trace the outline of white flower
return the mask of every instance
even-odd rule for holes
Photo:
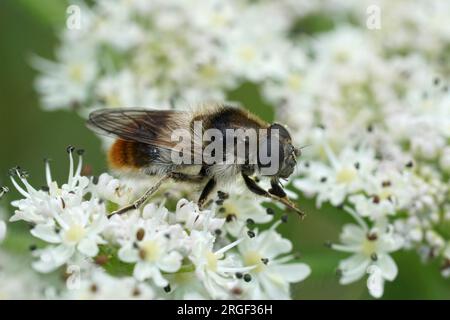
[[[153,219],[142,220],[142,226],[135,232],[135,238],[124,241],[118,253],[119,258],[124,262],[135,263],[134,272],[135,278],[141,281],[151,278],[158,287],[165,287],[170,283],[163,277],[162,272],[174,273],[179,270],[182,264],[183,256],[175,249],[179,249],[184,245],[180,238],[185,233],[179,225],[172,225],[162,224],[160,219],[158,222]]]
[[[242,239],[237,240],[217,250],[214,250],[214,237],[205,231],[201,231],[193,230],[190,237],[192,242],[191,251],[189,255],[189,259],[195,265],[195,273],[209,294],[213,299],[225,299],[231,297],[233,287],[235,286],[236,281],[234,277],[235,273],[244,273],[254,268],[254,266],[244,267],[236,256],[226,253],[232,249],[242,241]]]
[[[290,284],[302,281],[310,275],[311,271],[309,266],[303,263],[298,263],[290,262],[294,259],[292,255],[285,255],[290,253],[292,249],[292,243],[288,240],[283,238],[274,230],[279,222],[273,225],[269,230],[259,233],[253,238],[247,238],[239,244],[238,249],[246,266],[255,266],[249,273],[252,277],[247,288],[250,299],[290,299]]]
[[[393,227],[383,221],[379,221],[375,226],[369,229],[368,225],[358,215],[353,209],[346,207],[345,209],[354,217],[358,224],[348,224],[344,226],[343,231],[340,237],[342,244],[332,244],[331,249],[354,254],[339,263],[339,271],[341,275],[340,284],[348,284],[358,280],[363,277],[366,272],[370,274],[368,284],[371,294],[375,297],[381,297],[384,280],[392,281],[396,278],[398,271],[397,266],[389,253],[399,250],[403,245],[403,239],[395,233]]]
[[[85,275],[84,273],[78,288],[68,290],[63,294],[63,298],[83,300],[128,300],[133,299],[146,300],[150,300],[155,298],[154,290],[147,284],[136,281],[133,277],[116,277],[109,275],[101,269],[96,268]]]
[[[56,247],[49,247],[41,251],[39,256],[40,260],[33,263],[33,267],[40,272],[49,272],[67,262],[77,251],[89,258],[97,255],[99,251],[98,245],[107,243],[102,238],[100,234],[106,226],[107,222],[106,215],[101,210],[96,216],[92,213],[99,209],[90,208],[86,206],[81,206],[77,208],[70,208],[66,210],[60,215],[55,215],[55,221],[48,224],[37,224],[31,231],[32,235],[49,243],[57,245]]]
[[[329,201],[336,206],[342,204],[347,196],[360,191],[364,190],[365,182],[365,178],[370,177],[373,172],[375,166],[373,150],[365,149],[356,150],[353,148],[346,148],[340,154],[338,159],[329,146],[325,142],[324,150],[332,166],[317,162],[311,162],[307,168],[306,177],[294,181],[294,186],[309,195],[318,195],[316,200],[319,207],[324,201]]]
[[[242,234],[248,224],[261,224],[270,222],[272,220],[273,216],[267,213],[267,209],[262,206],[264,199],[255,197],[245,191],[241,193],[235,191],[226,194],[226,199],[218,200],[222,202],[222,204],[218,205],[217,210],[219,216],[223,216],[225,221],[224,226],[224,230],[228,232],[231,236],[237,237]]]
[[[179,222],[184,224],[185,228],[192,230],[202,230],[205,228],[211,232],[221,229],[226,219],[212,217],[210,210],[200,211],[198,205],[185,199],[181,199],[177,204],[176,213],[176,220]]]
[[[106,226],[107,222],[105,207],[99,200],[94,198],[86,201],[85,197],[88,192],[90,181],[87,177],[81,176],[82,162],[81,152],[79,152],[80,160],[75,171],[73,157],[73,147],[68,147],[70,163],[68,182],[60,187],[53,180],[48,162],[46,162],[46,173],[47,187],[42,190],[37,190],[30,185],[26,178],[26,173],[16,168],[13,173],[18,176],[25,187],[25,189],[18,184],[14,176],[10,176],[15,188],[26,198],[12,203],[15,206],[19,208],[10,221],[26,220],[34,225],[31,231],[32,235],[53,245],[37,251],[34,253],[40,259],[33,263],[33,267],[40,272],[50,272],[69,261],[77,252],[87,257],[94,257],[99,252],[98,245],[105,243],[100,234]]]

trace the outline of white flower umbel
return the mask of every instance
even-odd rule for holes
[[[23,220],[32,224],[31,234],[36,237],[52,245],[33,253],[40,259],[33,264],[35,269],[41,272],[50,272],[68,262],[74,255],[79,254],[86,257],[94,257],[99,252],[98,245],[105,243],[100,234],[106,226],[108,219],[104,204],[97,198],[86,199],[89,189],[90,179],[81,175],[82,167],[82,151],[78,152],[80,158],[77,168],[75,169],[73,156],[74,148],[68,147],[70,163],[68,182],[59,187],[52,179],[49,163],[46,161],[46,174],[47,186],[38,190],[33,187],[28,183],[25,172],[16,167],[12,173],[11,180],[15,187],[25,198],[12,203],[17,209],[10,221]],[[24,187],[17,182],[16,177],[20,179]]]
[[[397,265],[389,254],[402,248],[404,239],[394,232],[394,228],[384,220],[377,222],[371,229],[365,222],[352,208],[345,207],[346,211],[351,214],[358,224],[348,224],[344,226],[341,236],[341,244],[331,244],[331,249],[354,254],[348,258],[343,260],[339,264],[340,284],[349,284],[362,278],[366,273],[370,274],[367,284],[370,294],[377,298],[381,297],[383,290],[383,284],[385,280],[392,281],[396,278],[398,272]]]

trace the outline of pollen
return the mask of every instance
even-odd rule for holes
[[[250,62],[254,60],[256,56],[256,53],[254,49],[250,47],[246,46],[248,47],[243,47],[240,51],[240,55],[244,61],[245,60],[246,62]]]
[[[86,233],[86,231],[84,227],[78,224],[76,224],[72,226],[65,232],[64,237],[65,242],[70,243],[77,243],[83,238]]]
[[[158,260],[160,256],[161,252],[161,249],[157,242],[156,242],[152,240],[150,240],[143,242],[140,246],[141,251],[140,252],[140,257],[145,260],[149,262],[154,262]]]
[[[255,251],[248,251],[244,256],[244,261],[246,266],[255,266],[255,269],[251,270],[254,272],[261,272],[264,268],[265,265],[264,265],[262,256],[257,252]]]
[[[207,264],[207,268],[211,271],[216,272],[217,270],[218,263],[218,259],[216,255],[212,252],[208,252],[206,255]]]
[[[293,74],[288,77],[287,82],[288,87],[294,90],[296,90],[300,89],[301,85],[301,79],[300,75],[296,74]]]
[[[367,257],[371,257],[377,250],[377,241],[369,240],[370,239],[365,239],[362,245],[362,253],[366,255]]]
[[[75,81],[76,82],[81,82],[83,79],[84,74],[84,70],[83,65],[79,64],[74,64],[70,66],[68,71],[69,75],[69,78]]]
[[[357,176],[357,172],[355,168],[353,167],[344,167],[337,172],[336,178],[336,182],[338,183],[349,184],[355,180]]]

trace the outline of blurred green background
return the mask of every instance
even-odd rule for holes
[[[30,173],[30,181],[34,186],[44,185],[44,167],[43,158],[47,157],[51,158],[55,178],[62,182],[66,179],[68,164],[65,148],[70,144],[87,150],[86,159],[93,169],[95,175],[107,169],[99,140],[85,128],[84,121],[74,113],[62,111],[52,112],[41,111],[37,95],[33,88],[33,83],[36,73],[30,66],[30,59],[34,54],[47,58],[52,58],[58,42],[57,31],[65,24],[67,1],[57,0],[0,0],[0,147],[0,185],[7,185],[11,187],[7,173],[9,168],[19,165]],[[325,206],[319,210],[315,209],[313,201],[301,199],[299,206],[309,214],[304,221],[300,221],[293,216],[280,228],[284,235],[293,241],[296,251],[300,252],[303,261],[311,265],[312,273],[308,279],[293,288],[293,296],[297,299],[370,299],[366,287],[365,280],[346,286],[339,285],[335,272],[339,260],[347,256],[327,249],[323,244],[328,240],[337,241],[342,224],[351,221],[347,215],[329,206]],[[450,299],[450,280],[443,278],[440,274],[438,264],[423,264],[415,252],[403,252],[394,254],[400,270],[398,277],[393,283],[386,283],[384,299]],[[35,243],[24,224],[9,224],[8,237],[2,248],[17,254],[27,255],[29,244]],[[256,88],[251,85],[246,85],[230,94],[230,99],[240,101],[245,105],[257,107],[252,111],[269,120],[273,113],[270,108],[261,102]],[[20,196],[13,191],[1,201],[1,205],[12,212],[12,207],[7,204]],[[325,27],[316,19],[311,19],[304,28],[320,28]]]

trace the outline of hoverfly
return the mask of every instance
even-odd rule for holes
[[[137,209],[168,179],[183,182],[189,182],[204,186],[197,203],[201,209],[206,204],[209,197],[220,183],[241,176],[247,188],[255,194],[280,202],[303,217],[305,215],[288,199],[279,179],[288,179],[295,169],[301,150],[292,144],[291,136],[285,127],[277,123],[269,124],[248,111],[241,108],[219,105],[209,105],[194,112],[169,110],[133,109],[105,109],[92,112],[87,123],[89,128],[100,134],[113,135],[116,139],[109,151],[108,159],[111,168],[121,171],[131,171],[139,174],[159,177],[158,181],[133,203],[112,213],[120,214],[132,209]],[[271,188],[267,191],[256,182],[253,176],[270,178]]]

